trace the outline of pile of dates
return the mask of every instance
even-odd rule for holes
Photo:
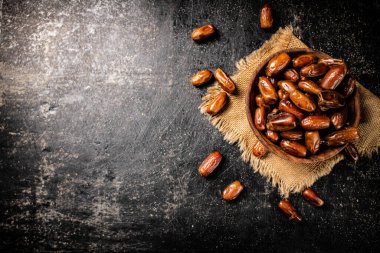
[[[306,157],[317,154],[327,147],[335,147],[354,142],[359,138],[357,128],[352,126],[353,110],[348,102],[356,87],[356,81],[349,76],[346,64],[341,59],[325,58],[319,58],[313,53],[293,54],[283,52],[271,59],[265,67],[265,75],[259,76],[257,85],[258,91],[255,100],[257,106],[254,116],[255,127],[269,140],[278,145],[289,154],[299,157]],[[356,148],[351,143],[346,150],[353,159],[358,156]]]

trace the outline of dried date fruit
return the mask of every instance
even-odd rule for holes
[[[354,78],[350,77],[348,80],[348,82],[343,86],[342,91],[341,90],[343,96],[346,98],[350,97],[351,93],[352,95],[356,87],[356,80]]]
[[[315,105],[315,103],[314,99],[312,95],[308,93],[304,93],[305,96],[308,97]],[[319,109],[317,106],[316,110]]]
[[[296,119],[294,115],[284,112],[280,112],[282,113],[270,114],[268,115],[267,120],[267,129],[271,130],[272,131],[285,131],[293,129],[296,127]]]
[[[312,81],[311,80],[303,79],[298,83],[298,87],[302,90],[307,92],[318,96],[318,105],[322,111],[326,111],[326,110],[335,108],[339,108],[345,105],[344,97],[342,95],[335,91],[329,90],[323,90],[316,84]]]
[[[290,93],[294,92],[297,88],[295,84],[292,82],[288,80],[281,80],[277,83],[279,87],[279,88],[285,92]]]
[[[331,122],[335,128],[335,129],[339,130],[340,129],[346,124],[348,116],[348,110],[347,106],[345,106],[340,109],[334,112],[331,116]]]
[[[285,80],[289,80],[290,81],[295,82],[299,80],[299,75],[295,69],[288,69],[284,71],[283,75]]]
[[[330,118],[326,116],[320,115],[322,116],[309,116],[305,118],[301,121],[301,125],[303,129],[310,131],[326,129],[329,128],[330,124]]]
[[[307,151],[306,147],[299,143],[295,141],[292,141],[283,139],[280,143],[281,148],[286,152],[292,155],[300,157],[304,157],[307,155]]]
[[[242,191],[243,191],[244,187],[240,182],[236,180],[227,186],[224,190],[222,194],[222,198],[227,201],[230,201],[236,199]]]
[[[278,96],[280,100],[287,100],[289,97],[289,93],[288,93],[281,89],[279,89],[277,93],[278,93]]]
[[[329,90],[323,90],[319,93],[318,98],[318,105],[319,107],[322,111],[326,111],[330,109],[334,109],[343,107],[346,103],[345,102],[345,98],[339,93],[335,91]]]
[[[316,154],[319,150],[321,142],[320,136],[318,131],[306,131],[305,134],[305,145],[308,151],[312,154]]]
[[[211,80],[213,74],[212,73],[212,72],[206,69],[202,70],[201,70],[194,75],[191,80],[191,83],[195,86],[199,86],[206,83]]]
[[[267,77],[259,77],[259,79],[258,86],[261,94],[266,104],[275,104],[278,99],[277,93],[276,90],[268,79]]]
[[[191,36],[194,41],[201,42],[206,40],[210,38],[216,34],[216,29],[212,24],[208,24],[194,29]]]
[[[289,200],[285,199],[284,199],[282,200],[281,200],[278,206],[281,211],[285,214],[286,214],[289,219],[290,220],[298,222],[300,222],[302,221],[302,217],[296,210]]]
[[[260,94],[255,97],[256,104],[258,107],[262,107],[266,109],[267,110],[271,109],[270,108],[270,106],[266,104],[264,100],[262,95]]]
[[[270,5],[268,4],[264,4],[263,8],[261,9],[260,18],[260,27],[263,29],[269,29],[272,27],[273,23],[272,9]]]
[[[280,54],[271,59],[268,63],[265,71],[267,76],[269,77],[277,75],[280,72],[288,65],[291,60],[290,56],[286,53],[280,53]]]
[[[282,131],[287,131],[295,128],[296,127],[296,123],[291,125],[283,125],[285,126],[279,125],[273,125],[269,122],[268,124],[267,122],[266,128],[270,130],[275,131],[281,132]]]
[[[212,100],[211,100],[206,110],[207,113],[211,115],[214,115],[221,111],[227,103],[228,101],[228,97],[226,93],[225,92],[221,92]]]
[[[317,195],[315,191],[310,188],[308,188],[304,190],[302,194],[304,198],[314,205],[315,206],[320,207],[324,205],[324,201]]]
[[[351,143],[350,143],[345,147],[344,151],[346,158],[350,160],[352,162],[356,163],[358,161],[359,157],[359,153],[355,145]]]
[[[259,141],[257,141],[253,147],[252,150],[252,154],[257,157],[260,158],[261,158],[266,155],[268,151],[267,150],[265,146]]]
[[[311,64],[315,62],[316,58],[313,54],[302,54],[304,55],[300,55],[292,60],[293,64],[293,67],[298,68],[304,67]]]
[[[343,65],[345,64],[343,60],[339,59],[331,58],[322,58],[320,59],[319,59],[318,63],[327,65],[328,66],[334,66]]]
[[[317,107],[313,100],[309,97],[304,94],[298,90],[296,90],[289,94],[289,96],[290,100],[299,108],[307,112],[311,112],[315,111]]]
[[[265,130],[266,121],[266,117],[265,108],[261,107],[257,107],[255,111],[254,119],[254,123],[256,127],[259,131],[261,131]]]
[[[312,81],[307,79],[306,79],[299,81],[298,86],[300,89],[311,94],[319,95],[322,90],[319,86]]]
[[[300,75],[306,77],[315,77],[320,76],[324,74],[328,71],[328,67],[324,64],[313,64],[306,66],[301,69],[300,71]]]
[[[303,138],[303,132],[301,131],[292,130],[288,131],[284,131],[280,133],[281,137],[282,137],[286,139],[295,141],[298,140],[302,140]]]
[[[278,105],[279,110],[292,114],[298,118],[300,120],[301,120],[307,116],[296,106],[290,101],[288,100],[281,100]]]
[[[222,159],[222,155],[220,152],[216,151],[214,151],[204,160],[198,169],[199,173],[204,177],[206,177],[210,175],[217,167],[220,163]]]
[[[330,68],[330,69],[323,78],[320,84],[320,87],[324,89],[332,90],[336,89],[344,78],[347,72],[347,69],[345,65],[341,65],[334,67]]]
[[[218,68],[214,73],[214,76],[215,78],[218,82],[221,88],[224,90],[228,93],[233,94],[236,88],[236,87],[233,81],[232,80],[222,69]]]
[[[356,127],[348,127],[348,128],[336,131],[329,134],[324,138],[325,141],[328,146],[338,146],[342,145],[356,141],[359,137],[358,132]]]
[[[311,112],[315,110],[316,109],[316,105],[311,99],[301,92],[296,88],[295,84],[290,81],[284,80],[280,80],[282,81],[278,81],[278,86],[283,90],[289,93],[289,97],[292,102],[299,108],[307,112]]]
[[[279,141],[279,134],[277,132],[269,130],[268,129],[265,133],[266,137],[272,142],[275,143]]]

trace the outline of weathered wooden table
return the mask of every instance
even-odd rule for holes
[[[189,84],[189,77],[199,69],[220,67],[233,74],[235,62],[255,49],[271,36],[271,32],[264,32],[258,28],[258,14],[263,2],[238,0],[233,1],[79,1],[42,0],[38,1],[1,0],[0,71],[0,252],[47,251],[125,251],[198,252],[202,250],[255,252],[276,251],[302,252],[353,251],[379,251],[380,219],[379,155],[363,159],[355,166],[345,161],[337,165],[332,174],[317,181],[315,188],[328,204],[318,210],[302,200],[301,196],[292,196],[291,200],[305,217],[303,224],[292,224],[276,209],[279,198],[276,190],[241,160],[238,148],[227,144],[197,109],[206,88],[196,89]],[[281,1],[272,2],[275,13],[275,28],[292,24],[297,34],[310,46],[346,60],[353,75],[374,93],[380,95],[379,15],[380,1]],[[200,178],[196,169],[204,157],[215,148],[225,155],[224,163],[210,179]],[[214,23],[221,36],[208,43],[198,45],[189,39],[192,28],[208,22]],[[220,197],[220,192],[226,184],[237,178],[247,187],[239,200],[233,203],[224,203]]]

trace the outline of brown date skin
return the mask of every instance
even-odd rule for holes
[[[266,127],[268,130],[281,132],[282,131],[286,131],[294,129],[296,127],[296,123],[295,123],[291,125],[287,125],[283,126],[279,125],[273,125],[269,122],[270,123],[267,123]]]
[[[233,81],[232,80],[222,69],[218,68],[214,73],[214,76],[215,78],[218,82],[221,88],[224,90],[228,93],[233,94],[236,88],[236,87]]]
[[[316,104],[308,97],[297,89],[297,87],[293,82],[286,80],[280,80],[282,81],[278,81],[278,84],[279,88],[289,93],[289,97],[292,102],[299,108],[305,111],[310,112],[314,111],[316,108]]]
[[[256,127],[259,131],[261,131],[265,130],[266,121],[266,117],[265,108],[261,107],[257,107],[255,111],[254,119],[254,123]]]
[[[271,109],[270,108],[270,106],[265,103],[262,95],[260,94],[255,97],[256,104],[258,107],[262,107],[266,109],[267,110]]]
[[[269,77],[277,75],[280,72],[288,65],[291,60],[290,56],[286,53],[280,53],[280,54],[271,59],[268,63],[265,71],[267,76]]]
[[[293,59],[293,67],[298,68],[300,68],[306,66],[315,62],[316,58],[314,55],[310,54],[303,54],[305,55],[301,55]]]
[[[281,200],[278,206],[279,208],[289,219],[290,220],[298,222],[301,222],[302,220],[302,216],[298,213],[294,207],[290,202],[290,201],[286,199],[282,199],[284,200]]]
[[[301,67],[300,74],[301,76],[308,77],[315,77],[320,76],[324,74],[328,71],[328,67],[324,64],[313,64],[306,66],[302,68]]]
[[[305,118],[301,121],[301,125],[303,129],[310,131],[326,129],[329,128],[330,124],[330,118],[326,116],[322,116],[322,115],[320,116],[309,116]]]
[[[305,134],[305,145],[308,151],[312,154],[316,154],[318,151],[320,147],[321,141],[320,136],[318,131],[306,131]]]
[[[298,90],[294,90],[289,96],[290,100],[299,108],[307,112],[311,112],[315,111],[317,107],[313,100],[309,97]]]
[[[288,69],[284,71],[283,75],[285,80],[289,80],[290,81],[295,82],[299,80],[299,75],[295,69]]]
[[[308,93],[304,93],[304,95],[310,99],[313,103],[315,103],[314,99],[312,95]],[[317,106],[316,111],[318,108]]]
[[[267,77],[262,77],[264,76],[260,77],[259,76],[258,87],[259,88],[261,95],[262,95],[265,102],[265,103],[270,104],[274,104],[277,102],[278,98],[276,90],[273,86],[272,84]]]
[[[288,93],[281,89],[280,89],[277,91],[279,99],[283,100],[287,100],[289,97],[289,93]]]
[[[227,103],[228,101],[228,97],[226,93],[225,92],[221,92],[212,100],[211,100],[206,110],[207,113],[211,115],[214,115],[221,111]]]
[[[343,60],[339,59],[331,58],[321,58],[323,59],[319,59],[318,63],[324,64],[328,66],[332,66],[343,65],[345,64]]]
[[[267,120],[267,129],[271,130],[272,131],[285,131],[293,129],[296,127],[296,119],[294,115],[284,112],[279,112],[281,113],[272,114],[272,113],[268,115]]]
[[[260,25],[261,29],[269,29],[271,28],[273,24],[273,20],[272,9],[270,5],[268,4],[264,4],[263,8],[261,9],[260,18]]]
[[[288,80],[281,80],[277,82],[278,85],[280,89],[284,91],[285,92],[290,93],[296,90],[297,89],[296,85],[292,82]]]
[[[280,143],[281,148],[286,152],[292,155],[300,157],[305,157],[307,154],[307,150],[305,146],[295,141],[287,140],[283,139]]]
[[[253,147],[252,152],[253,155],[259,158],[260,158],[266,155],[268,151],[267,150],[263,144],[259,141],[257,141]]]
[[[357,162],[359,158],[359,154],[357,149],[355,145],[351,143],[345,147],[344,151],[346,158],[350,160],[351,162],[355,163]]]
[[[288,100],[281,100],[278,105],[278,107],[281,111],[289,113],[294,115],[295,116],[300,120],[301,120],[307,116],[296,106],[290,101]]]
[[[319,108],[323,111],[326,111],[330,109],[334,109],[343,107],[345,104],[345,100],[344,96],[337,92],[332,90],[322,90],[318,96],[318,104]]]
[[[336,111],[331,115],[331,122],[335,128],[335,129],[339,130],[340,129],[346,124],[348,117],[348,110],[347,106],[345,106]]]
[[[216,34],[216,29],[212,24],[208,24],[194,29],[191,36],[194,41],[199,42],[205,41]]]
[[[318,95],[321,91],[322,90],[317,84],[310,80],[306,79],[299,81],[298,86],[300,89],[311,94]]]
[[[224,190],[222,194],[222,198],[227,201],[231,201],[237,198],[242,191],[243,191],[244,187],[240,182],[236,180],[227,186]]]
[[[324,205],[324,201],[317,195],[315,191],[310,188],[308,188],[304,190],[302,194],[305,199],[309,201],[309,202],[315,206],[320,207]]]
[[[269,130],[268,129],[265,133],[266,137],[272,142],[275,143],[279,141],[279,134],[276,132]]]
[[[220,163],[222,159],[222,156],[220,152],[216,151],[214,151],[207,157],[206,158],[199,167],[198,170],[200,174],[204,177],[206,177],[210,175],[217,167]]]
[[[330,69],[323,78],[320,84],[320,87],[324,89],[331,90],[332,90],[336,89],[344,78],[347,72],[347,69],[345,65],[341,65],[339,66],[331,67]]]
[[[338,146],[342,145],[356,141],[359,137],[358,133],[357,128],[353,127],[348,127],[348,128],[336,131],[329,134],[324,139],[327,146]]]
[[[295,141],[298,140],[302,140],[303,138],[303,132],[301,131],[292,130],[288,131],[285,131],[280,133],[281,137],[285,138],[286,139]]]
[[[191,83],[195,86],[199,86],[206,83],[211,80],[213,74],[212,73],[212,72],[206,69],[202,70],[201,70],[194,75],[191,80]]]
[[[317,104],[315,101],[313,96],[308,93],[305,93],[305,96],[309,98],[308,99],[314,103],[315,104]],[[311,112],[308,114],[309,116],[314,115],[319,112],[320,112],[320,109],[317,105],[316,108],[313,112]]]
[[[281,112],[277,113],[270,113],[268,116],[268,123],[269,121],[272,125],[279,126],[283,126],[294,125],[297,121],[296,122],[296,117],[292,114],[285,112]]]
[[[354,78],[350,77],[348,80],[348,81],[343,87],[341,91],[341,94],[346,98],[350,97],[351,93],[352,95],[356,87],[356,80]]]

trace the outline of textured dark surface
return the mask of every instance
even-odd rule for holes
[[[364,158],[355,166],[345,162],[338,164],[332,174],[319,180],[314,187],[326,200],[327,206],[315,209],[296,195],[290,198],[305,217],[305,223],[292,224],[276,209],[280,198],[275,189],[241,160],[238,148],[227,144],[220,135],[197,110],[206,88],[197,89],[189,85],[188,78],[199,69],[220,67],[233,74],[235,62],[259,47],[272,33],[259,30],[258,14],[263,1],[70,1],[54,0],[34,1],[6,0],[2,2],[0,56],[0,251],[158,251],[169,252],[178,251],[197,252],[202,250],[318,252],[337,251],[379,251],[380,224],[379,171],[380,157]],[[345,59],[358,80],[375,93],[380,96],[379,13],[379,1],[346,1],[282,1],[274,1],[276,28],[290,24],[294,26],[296,33],[311,47]],[[204,157],[214,149],[221,151],[226,157],[215,175],[208,179],[201,178],[195,170]],[[188,38],[192,28],[212,21],[219,30],[219,37],[207,43],[195,44]],[[219,196],[224,185],[238,178],[247,187],[241,197],[234,203],[224,203]]]

